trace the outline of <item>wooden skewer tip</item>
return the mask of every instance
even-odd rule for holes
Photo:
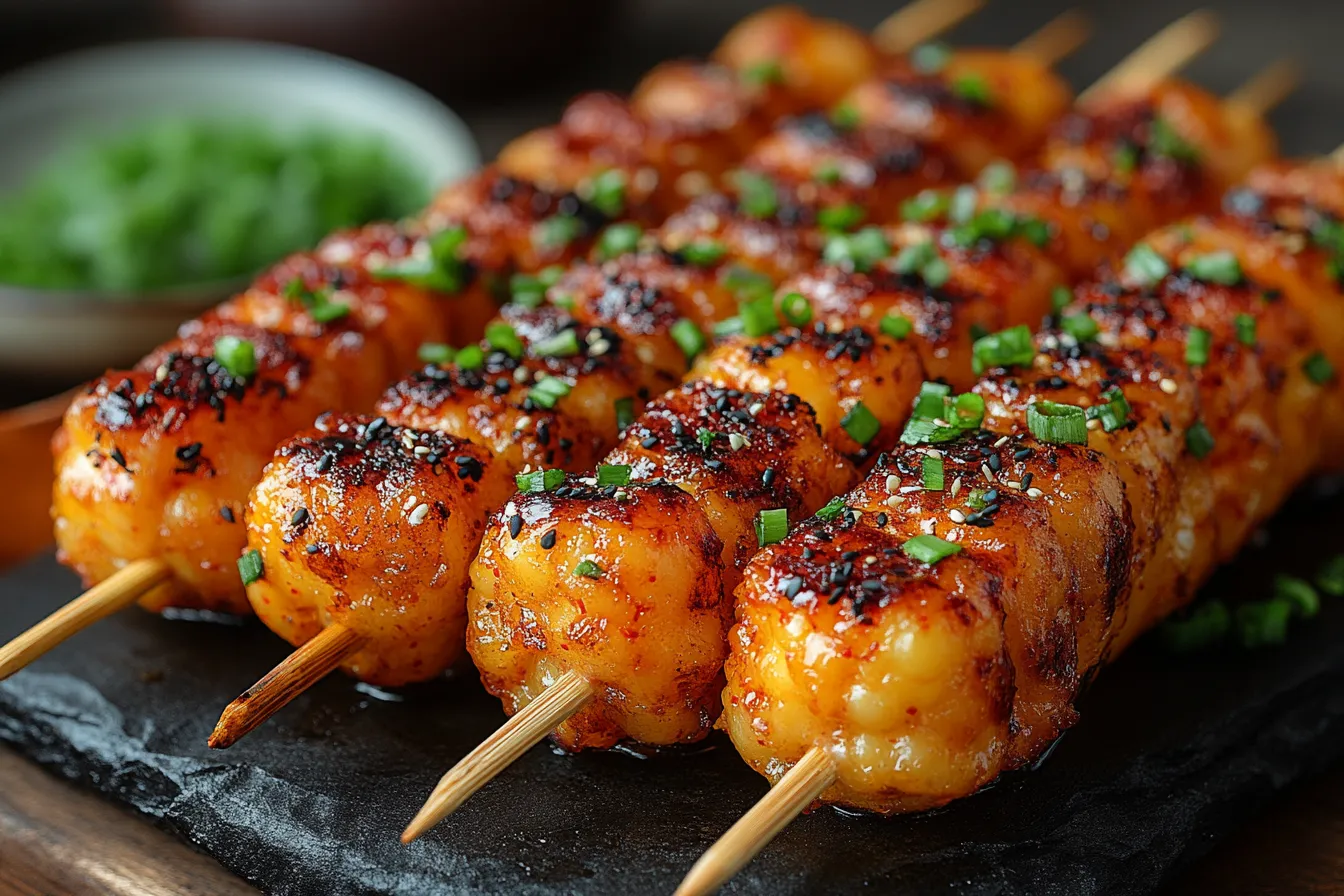
[[[133,603],[151,589],[171,577],[171,569],[159,560],[148,559],[133,561],[0,648],[0,680],[9,677],[73,635],[101,619]]]
[[[1107,91],[1126,89],[1140,90],[1176,73],[1210,46],[1217,38],[1220,26],[1218,18],[1212,11],[1200,9],[1190,13],[1170,24],[1136,48],[1119,63],[1079,95],[1079,100],[1083,101]]]
[[[596,693],[593,684],[577,672],[567,671],[549,687],[452,768],[438,783],[428,799],[402,834],[401,841],[408,845],[428,831],[584,705]]]
[[[1304,76],[1303,66],[1295,58],[1283,58],[1262,69],[1230,94],[1225,101],[1230,105],[1238,106],[1251,115],[1262,116],[1280,104],[1300,86]]]
[[[344,625],[331,624],[293,652],[255,684],[226,707],[208,741],[210,747],[216,749],[228,748],[322,678],[334,670],[346,659],[361,648],[365,639]]]
[[[835,780],[837,772],[834,762],[824,750],[813,747],[780,779],[777,784],[703,854],[677,888],[673,896],[707,896],[717,891],[752,859],[786,826],[813,803]]]
[[[1015,52],[1035,59],[1048,67],[1056,64],[1074,53],[1087,43],[1094,33],[1092,22],[1085,14],[1076,9],[1070,9],[1056,17],[1015,45]]]
[[[874,29],[873,38],[878,47],[888,54],[898,55],[908,53],[917,46],[948,30],[980,9],[986,0],[915,0],[887,17]]]

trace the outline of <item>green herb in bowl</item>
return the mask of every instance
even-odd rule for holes
[[[429,197],[425,180],[381,138],[318,127],[286,132],[259,121],[163,119],[71,147],[34,172],[18,190],[0,198],[0,284],[47,289],[83,289],[125,293],[247,277],[290,251],[311,247],[331,231],[376,219],[400,217],[422,207]]]

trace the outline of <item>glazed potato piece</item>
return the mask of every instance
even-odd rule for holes
[[[691,495],[671,484],[637,482],[603,489],[572,477],[553,490],[519,493],[492,519],[471,570],[467,646],[487,688],[513,715],[568,671],[576,672],[595,685],[597,695],[554,731],[554,740],[566,749],[606,748],[626,739],[657,745],[691,742],[705,737],[718,714],[731,602],[723,590],[719,566],[724,546]]]
[[[1134,202],[1153,226],[1194,212],[1215,210],[1222,192],[1248,175],[1254,166],[1273,157],[1275,146],[1274,136],[1264,120],[1193,85],[1168,78],[1138,93],[1130,91],[1102,93],[1059,122],[1041,154],[1044,168],[1058,172],[1076,171],[1089,180],[1114,183],[1132,191]]]
[[[710,247],[711,251],[722,249],[722,262],[710,265],[705,273],[715,278],[722,287],[727,274],[736,269],[755,271],[776,281],[809,268],[819,260],[822,247],[816,228],[815,215],[793,203],[785,191],[776,195],[776,204],[769,214],[748,214],[738,196],[716,193],[701,197],[663,223],[656,234],[657,246],[675,259],[685,259],[687,246]],[[729,295],[729,301],[711,301],[704,306],[717,315],[720,307],[730,307],[736,295]]]
[[[468,570],[489,516],[513,490],[513,482],[485,449],[451,436],[393,426],[380,419],[325,415],[311,428],[283,442],[252,493],[246,516],[249,549],[259,552],[263,574],[247,587],[247,599],[262,622],[296,647],[336,622],[364,638],[361,648],[341,664],[344,671],[360,680],[388,687],[429,679],[449,667],[463,654]]]
[[[843,100],[860,126],[891,129],[921,141],[952,161],[960,175],[969,179],[994,159],[1018,160],[1037,150],[1046,138],[1051,125],[1068,110],[1072,95],[1065,81],[1046,65],[1023,54],[999,50],[962,50],[953,52],[933,70],[920,71],[906,61],[891,63],[877,76],[860,84]]]
[[[698,360],[690,375],[722,387],[759,392],[785,392],[795,394],[813,408],[823,438],[843,456],[860,466],[894,444],[924,375],[916,355],[897,340],[856,327],[833,331],[820,322],[810,328],[782,330],[758,340],[741,337],[728,338]]]
[[[737,623],[731,632],[723,715],[720,723],[751,768],[775,782],[812,747],[822,747],[837,765],[837,782],[820,796],[827,802],[880,812],[913,811],[938,806],[990,781],[1006,750],[1012,703],[1011,666],[1003,635],[998,577],[970,561],[956,556],[931,567],[903,556],[898,539],[851,513],[833,524],[809,524],[784,542],[764,548],[746,568],[744,581],[736,591]],[[869,557],[881,558],[876,570]]]
[[[812,409],[793,394],[746,392],[715,387],[703,381],[693,381],[651,402],[638,420],[624,431],[621,443],[606,457],[604,464],[629,465],[635,480],[667,480],[689,492],[706,515],[723,545],[721,565],[725,590],[732,590],[740,578],[740,569],[760,549],[755,524],[760,511],[783,508],[794,522],[803,519],[854,484],[858,473],[821,438]]]
[[[870,76],[878,64],[879,54],[865,34],[843,23],[813,17],[794,6],[777,6],[760,11],[742,20],[722,39],[713,56],[715,61],[749,79],[786,84],[800,109],[826,107],[839,100],[848,89]]]
[[[387,384],[417,367],[417,351],[422,342],[444,342],[452,325],[441,306],[449,297],[405,283],[375,280],[359,265],[326,263],[318,254],[302,253],[287,258],[258,278],[247,291],[220,304],[184,329],[189,332],[197,324],[209,330],[215,320],[250,324],[283,334],[320,340],[324,350],[323,363],[335,371],[341,382],[341,408],[370,409]]]
[[[245,541],[243,512],[249,492],[281,439],[308,425],[320,411],[340,404],[341,391],[335,371],[318,362],[324,347],[313,340],[284,336],[244,325],[217,322],[154,352],[134,371],[108,373],[73,400],[55,440],[56,470],[52,511],[60,559],[90,584],[102,581],[133,560],[158,559],[171,567],[173,579],[147,592],[139,603],[152,611],[174,606],[242,614],[250,611],[235,566]],[[232,376],[214,357],[213,339],[225,336],[249,340],[255,350],[256,373],[243,377]]]
[[[948,157],[900,131],[878,126],[837,124],[831,115],[813,113],[785,120],[755,145],[742,163],[741,169],[783,185],[790,201],[786,206],[792,218],[814,218],[824,208],[831,217],[852,206],[863,212],[859,223],[893,223],[898,220],[901,202],[921,190],[950,184],[956,179]]]
[[[400,425],[443,432],[486,446],[510,474],[531,466],[589,469],[614,442],[617,430],[617,402],[628,398],[641,405],[640,394],[648,394],[651,372],[634,353],[634,348],[613,330],[581,325],[553,307],[520,313],[502,327],[511,339],[481,344],[481,361],[467,368],[456,362],[443,366],[431,364],[390,387],[378,405],[378,413]]]

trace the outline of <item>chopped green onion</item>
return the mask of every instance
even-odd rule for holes
[[[933,455],[923,455],[921,469],[923,488],[927,490],[941,491],[944,487],[944,463],[941,456]]]
[[[698,239],[682,247],[679,254],[690,264],[701,267],[708,267],[714,265],[726,255],[727,251],[726,247],[717,241],[706,239]]]
[[[950,542],[936,536],[926,534],[913,537],[902,544],[901,549],[905,554],[915,560],[932,565],[948,557],[961,552],[962,547],[959,543]]]
[[[1052,230],[1051,225],[1040,219],[1033,217],[1018,217],[1016,221],[1015,233],[1021,236],[1033,245],[1039,248],[1045,247],[1050,241],[1052,237]]]
[[[785,81],[784,69],[778,60],[764,60],[748,66],[740,72],[740,78],[747,86],[762,87],[769,85],[782,85]]]
[[[1273,596],[1275,600],[1284,600],[1292,605],[1297,615],[1306,618],[1316,617],[1320,609],[1320,597],[1310,583],[1300,578],[1282,574],[1274,576],[1273,587]]]
[[[787,323],[795,327],[803,327],[812,321],[813,311],[810,301],[800,293],[794,292],[785,295],[780,301],[779,312]]]
[[[907,317],[890,311],[879,321],[879,329],[881,333],[897,340],[905,340],[913,330],[913,322]]]
[[[248,586],[264,577],[263,561],[260,552],[254,548],[242,554],[237,561],[237,566],[243,586]]]
[[[1148,148],[1151,153],[1182,162],[1193,163],[1198,161],[1199,151],[1187,141],[1163,118],[1155,117],[1149,125]]]
[[[1223,640],[1232,628],[1232,614],[1222,601],[1211,599],[1199,603],[1184,617],[1170,618],[1163,622],[1159,630],[1159,636],[1168,650],[1174,653],[1188,653],[1200,650]]]
[[[1288,600],[1272,600],[1248,603],[1237,608],[1235,616],[1242,645],[1251,649],[1264,646],[1281,644],[1286,642],[1289,622],[1295,606]]]
[[[823,253],[824,260],[833,264],[844,265],[861,272],[867,272],[879,261],[890,255],[891,247],[881,229],[874,227],[866,227],[852,234],[834,234],[827,240]]]
[[[1185,361],[1192,366],[1201,366],[1208,363],[1211,344],[1211,332],[1199,327],[1191,327],[1188,332],[1185,353]]]
[[[857,108],[848,102],[837,105],[833,108],[831,114],[831,121],[838,128],[842,130],[852,130],[860,124],[860,116]]]
[[[477,345],[472,344],[464,347],[458,351],[454,360],[457,367],[462,370],[473,370],[482,367],[484,363],[484,351]]]
[[[734,265],[725,269],[720,276],[721,283],[734,294],[739,301],[743,301],[773,297],[775,282],[767,275],[740,265]]]
[[[776,332],[780,325],[776,315],[773,300],[768,297],[742,303],[739,307],[739,312],[743,330],[746,335],[754,338],[767,335]]]
[[[940,42],[930,42],[921,44],[914,48],[909,55],[909,62],[916,71],[922,74],[929,75],[936,74],[944,69],[951,57],[952,51],[947,44]]]
[[[709,450],[713,442],[719,434],[706,428],[701,428],[697,430],[696,437],[697,440],[705,451]]]
[[[936,220],[948,212],[950,198],[947,193],[931,189],[925,189],[911,198],[904,201],[901,206],[900,211],[902,219],[907,222],[924,223]]]
[[[914,410],[901,436],[901,442],[910,445],[945,442],[958,438],[964,432],[978,427],[984,419],[985,403],[982,397],[973,393],[952,396],[950,387],[939,383],[925,382],[915,402]]]
[[[1317,573],[1315,580],[1317,587],[1326,594],[1335,597],[1344,596],[1344,555],[1336,555],[1324,564]]]
[[[1137,167],[1139,162],[1139,149],[1131,143],[1126,142],[1117,146],[1113,155],[1113,164],[1118,172],[1124,174],[1132,173]]]
[[[1202,421],[1197,421],[1186,431],[1185,438],[1187,449],[1197,458],[1202,459],[1212,452],[1215,446],[1215,440],[1205,425]]]
[[[952,223],[963,224],[969,222],[975,215],[979,200],[978,191],[972,185],[963,185],[956,188],[952,193],[948,203],[948,218]]]
[[[1093,318],[1087,313],[1080,313],[1064,317],[1061,321],[1061,327],[1064,332],[1071,336],[1079,343],[1086,343],[1096,338],[1099,332],[1099,326]]]
[[[842,173],[838,164],[832,160],[828,160],[817,167],[813,174],[813,179],[823,184],[832,185],[839,183],[842,178]]]
[[[1072,302],[1073,296],[1072,291],[1066,286],[1060,285],[1054,287],[1051,292],[1051,301],[1053,313],[1058,314]]]
[[[1086,409],[1086,416],[1088,420],[1096,419],[1100,421],[1104,431],[1110,433],[1126,425],[1132,410],[1120,387],[1116,386],[1109,389],[1100,396],[1106,400],[1105,404],[1095,405]]]
[[[528,493],[539,493],[553,490],[562,485],[565,479],[565,471],[558,469],[539,469],[530,472],[516,474],[515,479],[518,491]]]
[[[712,326],[712,330],[713,336],[717,339],[721,339],[745,333],[745,328],[742,317],[738,315],[715,322]]]
[[[1130,251],[1125,259],[1125,272],[1128,277],[1139,285],[1145,287],[1153,287],[1170,273],[1170,267],[1165,259],[1149,246],[1141,244]]]
[[[855,203],[847,203],[840,205],[824,207],[818,212],[817,219],[819,226],[824,230],[835,232],[844,232],[852,230],[862,222],[865,216],[863,207]]]
[[[998,194],[1007,194],[1012,192],[1016,185],[1016,168],[1009,162],[1000,160],[991,163],[984,168],[977,179],[978,185],[989,193]]]
[[[634,408],[634,401],[633,397],[622,397],[614,400],[614,409],[618,430],[623,430],[631,425],[635,421]]]
[[[1194,279],[1227,286],[1235,286],[1242,282],[1244,278],[1237,256],[1230,251],[1222,250],[1192,257],[1184,266],[1183,270]]]
[[[516,274],[510,277],[509,286],[511,301],[526,308],[535,308],[540,306],[544,300],[546,291],[558,281],[565,270],[561,265],[551,265],[533,275],[529,274]]]
[[[976,488],[970,490],[967,494],[965,505],[974,510],[982,510],[990,503],[985,500],[988,490]]]
[[[597,485],[601,487],[627,485],[630,481],[632,469],[631,465],[623,464],[601,464],[597,466],[596,475]]]
[[[541,249],[556,249],[566,247],[584,233],[585,227],[581,220],[571,215],[556,215],[536,223],[532,233],[532,242]]]
[[[927,286],[934,288],[942,287],[948,280],[951,273],[949,265],[942,257],[938,256],[934,258],[925,265],[919,273]]]
[[[1245,313],[1239,313],[1235,319],[1235,324],[1238,340],[1242,345],[1250,347],[1255,345],[1257,340],[1257,321],[1252,315]]]
[[[468,281],[471,272],[457,254],[469,236],[465,227],[457,226],[438,231],[425,240],[429,250],[425,255],[413,255],[370,269],[370,274],[377,279],[396,280],[427,289],[448,293],[460,292]]]
[[[453,348],[443,343],[423,343],[418,350],[418,358],[423,362],[442,366],[451,363],[455,354]]]
[[[1025,325],[1020,325],[985,336],[973,342],[972,371],[978,376],[987,368],[1002,367],[1027,366],[1031,365],[1036,354],[1032,331]]]
[[[618,169],[609,169],[596,175],[587,186],[587,190],[580,190],[582,197],[609,219],[615,219],[624,213],[625,205],[626,174]]]
[[[847,507],[843,497],[835,497],[822,507],[816,511],[815,516],[824,521],[832,521],[840,517],[845,511]]]
[[[546,409],[553,409],[558,399],[569,394],[572,387],[565,381],[552,376],[545,376],[534,385],[528,392],[528,398],[536,405]]]
[[[575,305],[575,299],[573,295],[566,293],[561,293],[551,297],[550,301],[553,306],[565,309],[572,309]]]
[[[313,306],[309,311],[310,316],[316,323],[329,323],[347,316],[352,308],[347,304],[338,302],[324,301]]]
[[[571,357],[579,354],[581,349],[576,331],[572,328],[567,328],[545,339],[540,340],[532,344],[532,354],[541,357]]]
[[[522,356],[524,347],[513,326],[504,322],[498,321],[487,325],[485,329],[485,340],[492,348],[503,352],[516,359]]]
[[[1073,444],[1086,445],[1088,440],[1085,410],[1078,406],[1042,400],[1028,405],[1027,410],[1028,429],[1034,436],[1042,441],[1057,444]]]
[[[916,398],[913,410],[914,416],[936,418],[943,416],[945,403],[951,397],[951,387],[943,383],[926,381],[921,384],[921,388]]]
[[[864,446],[877,435],[881,428],[880,421],[862,402],[855,404],[841,420],[841,425],[853,440]]]
[[[951,87],[952,92],[963,100],[976,106],[987,107],[992,105],[993,99],[988,83],[983,76],[973,73],[968,73],[957,78],[952,82]]]
[[[231,335],[224,335],[214,341],[214,354],[216,362],[233,378],[244,378],[255,374],[258,369],[255,347],[250,340]]]
[[[773,217],[778,210],[779,201],[776,185],[770,178],[760,173],[749,171],[738,171],[733,178],[739,194],[739,205],[743,212],[751,217],[764,220]]]
[[[593,561],[585,559],[579,562],[574,569],[574,575],[592,579],[598,579],[603,575],[604,571],[598,564]]]
[[[604,230],[597,243],[597,252],[600,259],[606,261],[634,251],[637,247],[642,233],[641,229],[638,225],[627,222],[623,222],[610,225]]]
[[[758,545],[761,547],[781,541],[785,538],[788,532],[788,523],[787,508],[777,508],[760,511],[755,521],[755,528],[758,540]]]
[[[689,362],[695,359],[706,347],[707,341],[699,327],[692,320],[685,318],[681,318],[672,325],[669,331],[671,337],[681,349]]]
[[[1302,367],[1303,371],[1312,382],[1318,384],[1326,384],[1334,378],[1335,370],[1333,366],[1323,353],[1318,351],[1313,354],[1304,361]]]

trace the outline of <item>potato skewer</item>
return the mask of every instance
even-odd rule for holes
[[[717,242],[694,237],[699,216],[691,212],[685,225],[671,222],[664,230],[669,232],[660,251],[623,256],[599,269],[582,266],[561,279],[552,289],[570,298],[562,314],[556,309],[508,308],[479,354],[483,362],[469,370],[429,368],[394,386],[380,406],[383,415],[398,424],[438,430],[489,445],[507,468],[516,472],[528,464],[575,469],[591,467],[609,446],[615,429],[612,396],[632,395],[636,412],[640,396],[661,391],[677,381],[689,354],[685,324],[700,338],[700,327],[726,315],[734,300],[717,274],[730,272],[720,255],[728,246],[717,247],[709,259],[699,260],[693,251]],[[331,626],[320,626],[308,608],[281,611],[265,604],[257,612],[301,649],[226,709],[210,743],[225,748],[318,677],[357,655],[362,645]],[[1023,60],[1028,77],[1043,79],[1052,91],[1059,90],[1037,60]],[[561,383],[562,392],[543,401],[536,393],[542,383]],[[332,650],[314,637],[339,641],[344,650]],[[559,399],[579,413],[563,413],[555,405]],[[567,338],[571,344],[561,352],[548,348]],[[323,666],[313,666],[312,654],[323,657]]]
[[[460,337],[480,328],[480,309],[494,307],[482,293],[485,279],[470,276],[476,270],[534,270],[575,256],[587,243],[571,239],[557,243],[532,241],[533,227],[573,216],[573,189],[600,205],[611,205],[596,194],[601,166],[567,167],[559,159],[543,172],[560,193],[547,195],[500,168],[488,169],[443,192],[426,215],[424,225],[403,233],[377,224],[363,233],[331,240],[311,256],[299,256],[281,266],[298,263],[298,269],[275,288],[255,290],[248,296],[220,308],[244,320],[291,323],[298,335],[319,340],[281,347],[301,364],[284,369],[304,374],[310,365],[303,352],[329,355],[337,370],[351,371],[365,368],[350,359],[368,344],[386,345],[379,330],[385,317],[410,301],[425,305],[414,290],[429,285],[428,298],[464,279],[470,295],[454,304],[451,317],[461,329],[445,330],[444,323],[406,324],[419,338],[408,347],[412,353],[419,341],[440,341],[456,332]],[[255,432],[227,478],[236,494],[210,510],[202,504],[203,488],[183,490],[190,502],[174,504],[188,513],[179,539],[160,546],[179,555],[180,562],[169,563],[163,554],[144,559],[148,533],[164,527],[121,519],[93,524],[86,543],[66,550],[87,580],[100,580],[100,586],[0,649],[0,678],[6,677],[86,625],[140,599],[152,610],[170,603],[246,611],[241,592],[226,583],[242,527],[212,533],[210,521],[217,512],[226,524],[260,470],[261,452],[270,450],[273,429]],[[120,496],[106,508],[141,502],[137,493],[147,491],[146,477],[158,476],[148,465],[151,461],[167,471],[204,469],[191,455],[184,463],[146,453],[139,481],[97,484],[109,474],[126,480],[132,475],[123,450],[114,446],[93,456],[110,460],[103,475],[86,469],[70,482],[79,494],[93,495],[106,486]],[[893,28],[908,28],[911,41],[923,40],[975,9],[975,4],[921,0],[893,18]],[[807,45],[810,55],[804,60],[785,59],[786,66],[815,81],[827,74],[827,51],[840,52],[853,43],[843,25],[825,26],[827,41]],[[244,415],[253,384],[292,387],[264,367],[240,377],[213,376],[214,382],[198,382],[195,388],[202,400],[209,395],[231,396],[240,384]],[[651,172],[658,181],[656,165],[645,170],[627,157],[632,167],[623,173],[616,195],[620,204],[633,211],[651,192],[638,187]],[[748,61],[753,48],[771,49],[770,32],[740,27],[735,34],[737,47],[724,46]],[[316,405],[359,407],[358,396],[304,385],[301,392],[314,392]],[[295,401],[293,414],[275,432],[297,429],[311,407]],[[176,433],[197,409],[178,402],[169,419]],[[151,384],[136,385],[132,375],[126,395],[154,404]],[[389,304],[383,295],[401,282],[411,295]],[[636,122],[637,127],[655,127],[675,137],[676,123]],[[793,30],[782,35],[797,37],[801,16],[780,15]],[[141,437],[148,447],[169,439],[146,432]],[[295,318],[281,297],[309,310]],[[77,469],[82,463],[67,452],[62,468]],[[122,387],[119,378],[105,380],[108,396]],[[256,359],[239,356],[240,370],[250,371]],[[857,56],[874,65],[875,54],[861,47]],[[196,442],[167,448],[199,453]],[[213,359],[212,347],[199,340],[207,363]],[[251,340],[223,332],[235,344]],[[363,285],[371,272],[382,282]],[[239,445],[245,435],[234,432],[231,442]],[[772,84],[768,92],[776,98],[782,89]],[[58,506],[58,532],[66,517]],[[165,482],[169,495],[181,486]],[[620,109],[612,102],[608,110],[620,117]]]
[[[518,658],[503,650],[510,624],[499,620],[512,612],[529,620],[529,630],[539,643],[564,642],[562,630],[533,610],[522,610],[545,594],[549,602],[556,593],[564,593],[565,584],[522,585],[520,570],[546,568],[543,559],[529,555],[527,546],[529,522],[523,529],[499,536],[500,519],[493,523],[473,571],[472,620],[469,644],[489,689],[501,695],[513,708],[531,699],[503,728],[446,774],[402,838],[409,841],[421,835],[552,728],[560,724],[559,740],[567,747],[610,745],[610,741],[586,742],[565,728],[570,718],[603,689],[612,690],[614,685],[594,683],[611,679],[590,679],[572,667],[563,650],[556,654],[548,673],[550,688],[537,689],[535,682],[497,681],[497,667],[518,664]],[[700,373],[712,375],[714,369],[741,370],[750,366],[731,362],[731,345],[713,354]],[[834,405],[835,399],[824,388],[809,390],[807,397],[819,410]],[[625,464],[634,459],[627,448],[608,457],[610,463]],[[520,643],[515,638],[510,647],[513,654],[528,654],[527,639]],[[723,577],[727,579],[737,567],[725,563]],[[729,384],[754,389],[756,384],[729,380]],[[520,582],[508,588],[512,576],[520,576]],[[590,536],[569,536],[583,543]],[[523,547],[514,547],[521,531]],[[626,736],[638,737],[627,729]]]
[[[1066,313],[1076,326],[1039,333],[1025,369],[992,368],[974,388],[985,404],[984,433],[939,446],[945,475],[975,480],[982,462],[994,473],[992,529],[972,530],[951,491],[916,493],[887,525],[819,526],[802,530],[755,560],[740,591],[725,723],[740,751],[758,771],[772,762],[775,787],[701,858],[677,893],[713,893],[797,814],[819,800],[887,813],[919,810],[965,795],[1005,769],[1032,762],[1075,716],[1072,704],[1086,676],[1191,597],[1217,564],[1231,558],[1254,530],[1315,470],[1339,468],[1344,402],[1337,371],[1344,358],[1336,327],[1344,308],[1337,277],[1344,177],[1334,160],[1264,166],[1227,197],[1227,213],[1161,229],[1141,242],[1122,267],[1079,291]],[[849,676],[872,682],[862,718],[796,690],[801,670],[790,641],[817,632],[813,650],[862,650],[860,643],[908,627],[916,593],[924,599],[924,622],[886,669],[864,669],[862,660],[836,664],[814,686],[830,689]],[[861,607],[851,599],[786,607],[770,591],[780,575],[800,575],[802,591],[814,588],[815,568],[798,563],[793,552],[822,530],[834,543],[881,557],[871,574],[883,588]],[[880,481],[925,455],[909,447],[890,459],[845,500],[866,519],[883,492]],[[1039,660],[1047,642],[1072,645],[1075,661],[1050,669]],[[927,727],[882,723],[876,708],[907,706]],[[868,740],[867,756],[846,756],[829,732]],[[930,650],[938,654],[942,685],[914,670]],[[1066,600],[1072,605],[1053,634],[1041,626]],[[964,623],[949,627],[946,606],[962,600]],[[869,617],[847,636],[836,625],[857,614]],[[885,749],[900,750],[907,759],[896,772]],[[954,769],[945,754],[979,758]],[[990,547],[980,531],[1016,551]],[[1001,597],[984,600],[996,582],[1004,585]],[[983,674],[972,673],[966,662],[983,662]],[[1006,707],[991,692],[1013,695]]]

